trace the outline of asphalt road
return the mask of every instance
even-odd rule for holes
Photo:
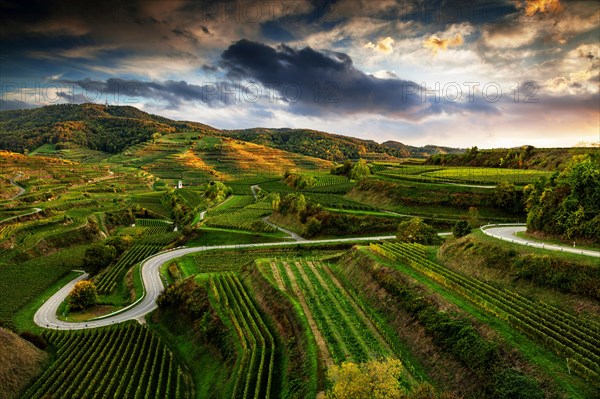
[[[538,248],[542,248],[547,250],[571,253],[595,257],[600,257],[600,252],[591,250],[579,249],[579,248],[545,243],[537,241],[528,240],[516,235],[517,233],[526,231],[526,225],[514,225],[510,226],[506,225],[488,225],[481,228],[482,232],[487,235],[492,237],[513,243]]]
[[[131,320],[143,320],[144,316],[157,308],[156,300],[164,289],[159,270],[161,265],[174,259],[189,254],[208,250],[223,249],[239,249],[272,246],[281,246],[360,241],[376,241],[397,238],[394,236],[375,236],[371,237],[357,237],[316,240],[308,240],[289,242],[221,245],[217,246],[206,246],[174,249],[159,253],[143,261],[141,270],[145,293],[142,298],[129,306],[115,313],[90,321],[77,323],[62,321],[57,318],[57,310],[61,303],[65,300],[75,283],[88,277],[87,274],[83,274],[70,282],[62,288],[44,303],[38,310],[34,316],[34,322],[41,327],[55,329],[70,330],[103,327]],[[482,227],[482,231],[487,235],[513,243],[551,250],[574,253],[589,256],[600,257],[600,252],[548,244],[527,240],[516,236],[515,234],[526,229],[524,225],[505,226],[501,225],[489,225]],[[445,235],[450,233],[440,233]]]
[[[281,246],[360,241],[376,241],[395,238],[395,236],[374,236],[376,237],[342,238],[319,240],[309,240],[293,242],[260,243],[252,244],[239,244],[195,247],[174,249],[157,254],[143,261],[141,269],[142,279],[144,284],[145,294],[141,299],[121,311],[91,321],[74,323],[60,320],[56,316],[58,307],[67,297],[75,283],[88,277],[85,273],[70,282],[51,297],[40,307],[34,316],[34,322],[39,326],[45,328],[67,330],[74,330],[94,328],[108,326],[130,320],[142,320],[144,316],[157,308],[156,300],[164,288],[159,272],[160,266],[169,261],[187,254],[216,249],[236,249],[271,246]]]

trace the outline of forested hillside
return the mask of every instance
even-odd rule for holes
[[[226,132],[227,135],[243,140],[302,154],[338,162],[346,159],[373,158],[373,154],[382,154],[392,157],[400,158],[411,157],[420,157],[440,152],[462,152],[462,150],[454,148],[433,146],[417,147],[410,146],[394,141],[388,141],[381,144],[371,140],[365,140],[306,129],[290,129],[286,128],[278,129],[254,128],[253,129],[235,130]]]
[[[204,132],[216,130],[209,126],[198,123],[174,121],[158,116],[149,114],[130,106],[108,106],[93,104],[74,105],[68,104],[61,104],[34,109],[7,111],[0,112],[0,148],[15,152],[31,151],[43,144],[54,144],[63,145],[70,143],[94,150],[117,153],[130,146],[149,140],[154,133],[170,133],[182,130],[194,130]]]
[[[537,148],[527,145],[515,148],[481,149],[474,147],[470,148],[466,152],[458,154],[450,154],[438,153],[431,156],[425,161],[425,164],[449,166],[462,166],[529,169],[547,170],[551,171],[571,160],[572,156],[591,153],[600,153],[600,148]]]

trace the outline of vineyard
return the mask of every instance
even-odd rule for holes
[[[271,391],[275,361],[275,342],[273,337],[238,278],[231,273],[210,276],[210,285],[216,301],[222,310],[227,313],[233,329],[239,340],[238,357],[232,371],[235,381],[231,398],[242,398],[267,399],[271,397]]]
[[[309,318],[313,319],[326,344],[328,353],[336,364],[345,361],[363,362],[372,359],[393,356],[392,352],[376,328],[350,295],[335,278],[327,265],[319,261],[308,261],[302,258],[287,260],[283,259],[260,263],[260,267],[264,268],[270,273],[280,289],[289,292],[307,306],[304,310]]]
[[[136,243],[120,257],[116,264],[112,266],[104,273],[99,276],[96,280],[96,284],[99,294],[106,295],[112,292],[117,286],[121,280],[125,272],[137,263],[150,256],[158,252],[162,249],[163,245],[157,244]]]
[[[496,184],[502,181],[507,181],[519,185],[524,185],[532,182],[541,177],[549,177],[551,173],[544,171],[525,169],[492,168],[474,167],[444,167],[429,165],[395,165],[386,167],[382,165],[378,165],[376,169],[376,174],[385,177],[403,180],[430,182],[477,184]]]
[[[302,253],[302,250],[291,247],[275,247],[271,248],[263,248],[249,249],[244,251],[228,250],[219,250],[203,251],[192,256],[193,262],[185,262],[185,277],[195,274],[202,273],[225,272],[230,271],[239,272],[245,264],[252,262],[257,259],[264,258],[271,258],[275,256],[297,256],[310,253],[313,256],[326,257],[339,254],[341,250],[337,249],[329,249],[325,248],[312,250],[306,249]]]
[[[269,196],[255,203],[254,197],[245,195],[233,195],[222,203],[217,207],[209,211],[205,222],[205,226],[212,227],[239,230],[257,232],[272,233],[278,230],[274,227],[269,225],[261,219],[272,212],[271,200]]]
[[[23,398],[114,398],[192,398],[191,379],[178,363],[169,349],[147,328],[134,323],[125,325],[79,332],[59,332],[53,331],[45,334],[51,346],[55,351],[54,361],[37,381],[24,393]]]
[[[326,208],[342,209],[349,210],[373,210],[377,209],[371,206],[354,201],[338,195],[328,194],[315,194],[311,193],[306,195],[309,201],[313,203],[319,204]]]
[[[428,260],[423,246],[416,244],[386,244],[372,244],[371,248],[378,253],[407,265],[432,279],[442,285],[451,289],[502,320],[559,355],[566,358],[570,369],[592,382],[600,379],[600,324],[594,321],[579,318],[545,303],[532,301],[512,291],[498,289],[491,285],[476,278],[464,276]]]

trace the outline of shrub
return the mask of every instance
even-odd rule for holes
[[[464,236],[470,233],[471,231],[471,227],[467,221],[465,220],[460,220],[455,223],[452,229],[452,233],[455,238],[459,238]]]

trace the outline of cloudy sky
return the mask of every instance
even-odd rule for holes
[[[521,0],[477,1],[316,0],[214,1],[141,0],[137,2],[103,1],[92,7],[79,1],[0,1],[0,72],[2,109],[28,108],[46,104],[92,102],[128,105],[171,118],[199,121],[220,128],[273,127],[302,127],[382,141],[396,140],[415,145],[479,146],[483,148],[529,144],[537,146],[572,146],[581,142],[600,142],[600,7],[598,1]]]

